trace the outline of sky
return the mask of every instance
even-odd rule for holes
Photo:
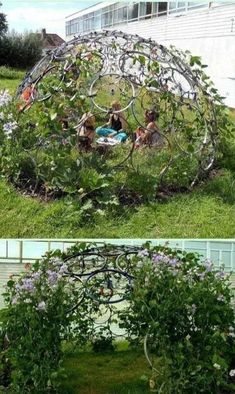
[[[65,38],[65,17],[73,13],[90,6],[99,2],[99,0],[91,1],[65,0],[0,0],[2,7],[0,7],[0,12],[6,14],[9,30],[13,29],[18,32],[21,33],[25,31],[41,31],[42,28],[46,28],[48,33],[57,33],[63,38]]]

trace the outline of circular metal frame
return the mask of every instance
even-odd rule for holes
[[[39,89],[44,77],[54,70],[58,70],[58,90],[63,89],[62,84],[73,67],[77,70],[74,77],[79,81],[81,68],[84,61],[89,65],[87,77],[82,79],[82,84],[87,94],[87,103],[90,103],[91,112],[95,108],[102,114],[130,112],[136,127],[146,131],[147,126],[139,115],[144,108],[144,98],[151,92],[152,98],[151,107],[155,108],[160,114],[160,121],[159,134],[164,141],[161,151],[166,152],[166,158],[161,168],[157,169],[156,178],[162,183],[172,167],[177,165],[177,161],[186,156],[189,162],[193,162],[194,157],[195,169],[188,177],[192,188],[201,176],[205,176],[212,168],[215,161],[219,136],[212,95],[207,90],[202,78],[197,71],[190,66],[184,53],[174,48],[167,48],[150,39],[145,39],[139,36],[116,31],[103,31],[99,32],[93,32],[80,36],[76,36],[47,55],[28,73],[18,89],[18,99],[22,94],[25,88],[32,86],[35,90]],[[105,77],[118,78],[130,84],[130,98],[127,104],[121,110],[115,111],[99,104],[95,100],[94,90],[96,83]],[[36,101],[41,101],[53,98],[53,93],[49,93],[40,99],[37,94],[33,95],[23,110],[27,109]],[[196,127],[192,130],[193,140],[186,132],[188,123],[192,122],[193,115],[197,120]],[[134,145],[133,143],[125,160],[133,163]],[[96,63],[91,61],[94,56],[101,58],[101,65],[95,69]],[[78,118],[82,118],[82,114],[78,114]],[[187,106],[188,114],[184,113]],[[110,102],[113,96],[110,92]]]

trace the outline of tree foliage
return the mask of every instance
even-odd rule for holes
[[[0,65],[8,66],[12,67],[21,68],[27,68],[31,67],[41,58],[42,50],[42,43],[39,35],[29,32],[23,34],[19,34],[14,31],[10,33],[1,37],[0,38]]]
[[[2,13],[0,13],[0,36],[4,35],[7,32],[8,26],[6,18],[6,15]],[[1,2],[0,4],[0,8],[2,6]]]

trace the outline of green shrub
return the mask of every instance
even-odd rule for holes
[[[2,66],[0,66],[0,79],[7,79],[11,80],[18,79],[22,79],[23,75],[24,77],[24,72],[20,71],[17,70],[10,67]]]
[[[56,387],[56,381],[58,374],[63,372],[60,367],[62,353],[61,346],[63,338],[69,335],[69,324],[73,318],[73,314],[68,314],[68,311],[74,304],[76,296],[76,289],[73,281],[69,282],[63,274],[68,268],[58,254],[54,253],[37,263],[19,278],[11,278],[8,282],[5,297],[8,306],[6,323],[3,326],[8,337],[9,345],[7,356],[10,361],[12,366],[11,387],[14,392],[21,393],[43,393],[51,390]]]
[[[31,67],[41,58],[42,52],[42,42],[39,35],[32,33],[27,32],[23,34],[19,34],[15,32],[12,32],[0,37],[0,66],[6,66],[15,68],[24,69]]]
[[[234,313],[231,302],[232,296],[228,276],[222,271],[215,270],[211,262],[207,260],[201,264],[198,254],[186,253],[161,247],[151,250],[147,248],[140,251],[138,267],[135,271],[134,291],[130,293],[130,303],[125,312],[121,312],[124,327],[128,330],[129,335],[132,340],[142,342],[145,338],[146,352],[152,366],[153,374],[151,380],[151,384],[157,391],[165,394],[176,393],[217,393],[226,392],[231,393],[235,388],[234,378],[235,370],[235,328]],[[156,358],[158,359],[158,367],[153,363]]]
[[[95,353],[109,353],[114,351],[115,349],[115,348],[113,344],[113,339],[109,337],[107,338],[103,336],[99,336],[101,337],[95,337],[92,343],[92,348]]]

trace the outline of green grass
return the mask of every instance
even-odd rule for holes
[[[2,181],[0,183],[0,237],[11,238],[23,237],[28,238],[68,237],[79,238],[162,238],[166,237],[185,238],[189,237],[196,238],[231,238],[235,236],[235,190],[228,189],[232,178],[231,173],[224,173],[223,175],[189,194],[178,194],[163,203],[156,202],[139,206],[135,208],[122,207],[118,214],[103,216],[96,213],[90,219],[82,217],[75,201],[63,199],[51,202],[44,202],[20,194],[11,186]]]
[[[150,376],[150,372],[143,351],[126,350],[128,351],[119,351],[108,354],[96,354],[89,352],[80,353],[76,352],[73,354],[67,355],[64,364],[67,379],[62,380],[61,393],[72,394],[145,394],[149,393],[148,382],[141,380],[142,375]]]
[[[93,216],[86,216],[82,214],[75,199],[63,199],[50,202],[43,202],[38,199],[34,199],[21,194],[3,180],[0,183],[0,218],[1,222],[0,237],[11,238],[23,237],[32,238],[42,237],[105,238],[174,238],[211,238],[230,238],[235,237],[235,167],[231,166],[234,154],[234,149],[228,158],[228,164],[224,161],[221,165],[227,168],[222,170],[215,177],[188,194],[177,194],[163,202],[144,203],[135,207],[121,207],[115,213],[94,212]],[[13,92],[19,83],[20,79],[4,79],[0,77],[0,90],[7,87]],[[142,189],[143,183],[147,189],[146,179],[139,179]],[[130,183],[136,181],[130,177]],[[230,115],[235,117],[235,111]]]
[[[19,85],[18,80],[10,80],[12,79],[5,80],[4,78],[4,80],[0,78],[0,91],[5,89],[10,90],[8,91],[12,94],[14,94],[14,93],[18,86]]]
[[[8,89],[11,94],[13,95],[15,92],[18,86],[23,78],[25,74],[25,72],[12,69],[3,66],[1,67],[0,68],[0,91],[4,89]]]

